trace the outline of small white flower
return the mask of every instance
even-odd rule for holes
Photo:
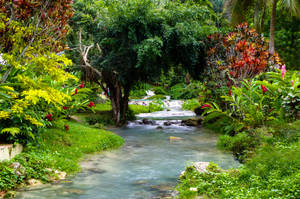
[[[199,190],[197,188],[191,187],[190,186],[190,191],[198,192],[197,191]]]

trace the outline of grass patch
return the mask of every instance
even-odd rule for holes
[[[64,171],[70,174],[77,173],[80,169],[78,163],[86,152],[87,153],[100,152],[104,150],[112,149],[120,147],[124,142],[121,137],[108,131],[92,128],[76,122],[68,122],[69,127],[69,131],[55,128],[47,129],[37,137],[36,143],[31,143],[25,148],[24,152],[14,158],[10,161],[5,161],[0,163],[0,191],[5,191],[17,188],[20,184],[25,183],[31,178],[38,179],[44,182],[49,182],[50,178],[53,173],[45,168],[50,168],[55,170]],[[19,173],[15,172],[12,166],[12,162],[19,162],[21,165]]]
[[[112,110],[112,107],[110,103],[104,103],[106,104],[102,103],[104,104],[97,104],[94,110],[97,112],[110,111]]]
[[[163,108],[161,105],[154,103],[150,103],[149,106],[132,104],[129,105],[129,109],[136,115],[136,114],[145,113],[149,113],[163,110]],[[95,117],[99,119],[99,122],[102,119],[106,120],[107,116],[108,117],[112,117],[110,113],[110,116],[108,116],[109,114],[108,112],[112,110],[112,108],[110,104],[108,103],[104,104],[97,104],[95,108],[95,111],[99,114],[94,114],[96,115]],[[79,117],[85,117],[85,114],[80,114],[81,116]]]

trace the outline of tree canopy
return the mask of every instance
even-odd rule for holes
[[[215,18],[210,3],[206,1],[195,3],[189,1],[185,3],[174,2],[162,3],[156,2],[149,0],[144,1],[130,0],[123,2],[119,1],[115,2],[93,1],[78,1],[74,8],[81,10],[78,15],[75,15],[73,23],[75,23],[82,28],[79,32],[83,33],[83,37],[85,41],[80,40],[80,42],[91,42],[95,47],[89,55],[90,64],[101,73],[100,77],[95,79],[108,88],[113,107],[115,120],[118,123],[124,120],[127,109],[128,98],[129,92],[133,85],[139,81],[146,82],[152,80],[160,75],[162,70],[168,70],[171,65],[180,65],[192,74],[200,74],[205,64],[205,45],[204,41],[206,36],[216,31],[214,20]],[[72,39],[74,42],[77,34],[75,27]],[[85,3],[86,7],[80,7]],[[88,10],[88,14],[84,11]]]

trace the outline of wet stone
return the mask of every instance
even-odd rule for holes
[[[95,168],[91,168],[87,170],[90,172],[100,174],[107,172],[106,171],[102,169]]]
[[[163,127],[161,126],[159,126],[155,129],[163,129]]]
[[[167,121],[163,123],[165,124],[163,125],[167,126],[171,126],[173,124],[169,121]]]
[[[131,183],[134,185],[143,185],[148,183],[148,181],[144,180],[138,180],[138,181]]]
[[[155,123],[155,121],[144,118],[143,121],[142,119],[143,124],[150,125],[154,125]]]

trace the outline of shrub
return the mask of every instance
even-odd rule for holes
[[[183,103],[182,107],[185,111],[186,110],[193,110],[201,105],[199,101],[196,99],[190,99],[192,100],[188,100],[184,101],[184,105]]]
[[[167,95],[167,93],[164,88],[160,87],[155,87],[152,89],[156,95]]]
[[[142,98],[147,95],[146,91],[142,89],[138,90],[131,90],[130,93],[130,98],[133,99],[138,99]]]
[[[272,68],[273,69],[281,64],[278,55],[272,56],[269,54],[268,45],[263,36],[258,35],[254,30],[250,30],[247,23],[245,23],[236,27],[235,31],[224,35],[218,33],[208,37],[208,42],[210,46],[209,50],[207,52],[208,56],[207,61],[208,66],[205,72],[205,75],[210,82],[216,82],[211,86],[217,87],[226,86],[230,87],[233,85],[240,85],[241,80],[252,78],[258,74]]]
[[[191,83],[187,85],[183,83],[177,84],[170,88],[170,95],[172,99],[187,99],[198,98],[199,96],[205,89],[204,85],[200,82],[192,81]]]
[[[242,162],[248,157],[243,156],[248,154],[246,153],[249,151],[253,151],[254,149],[258,144],[258,139],[249,135],[248,133],[244,132],[240,133],[239,133],[233,136],[225,135],[220,136],[217,143],[218,148],[225,150],[227,150],[232,151],[235,156]]]

